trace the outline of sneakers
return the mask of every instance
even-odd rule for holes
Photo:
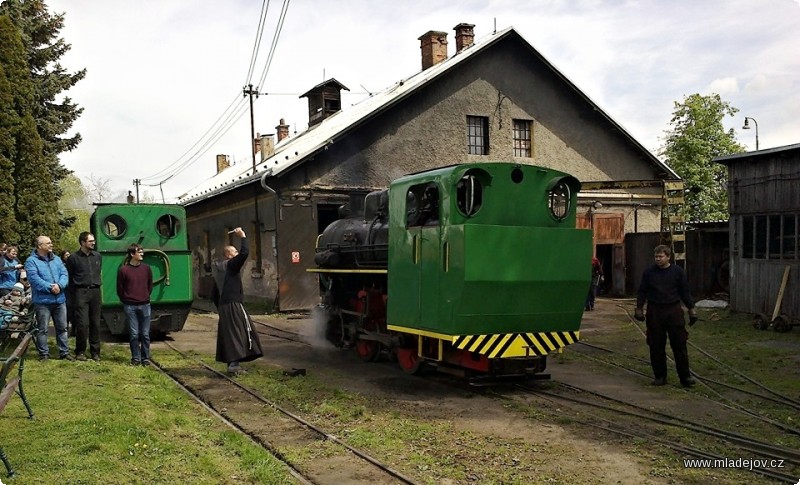
[[[100,355],[98,354],[92,354],[91,359],[97,362],[101,361],[100,360]]]
[[[131,366],[139,366],[143,363],[141,361],[132,359],[130,363]]]
[[[38,360],[42,362],[48,362],[49,360],[49,355],[39,355]]]
[[[150,360],[148,359],[144,359],[141,361],[141,365],[144,366],[149,366],[150,364]]]
[[[666,378],[664,377],[660,378],[656,378],[652,381],[652,385],[655,386],[662,386],[666,385]]]
[[[681,384],[682,386],[687,388],[692,387],[696,384],[696,381],[691,377],[687,377],[689,378],[683,379],[681,380]]]
[[[77,354],[75,358],[78,361],[87,361],[87,357],[82,353],[81,354]]]
[[[64,354],[59,357],[59,360],[74,361],[75,361],[75,357],[69,354]]]

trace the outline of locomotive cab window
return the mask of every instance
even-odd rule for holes
[[[484,183],[482,180],[486,178],[485,172],[468,171],[456,184],[456,204],[459,211],[464,215],[468,217],[472,217],[480,210],[483,200]]]
[[[553,180],[550,184],[547,195],[548,199],[548,208],[551,216],[556,220],[560,222],[570,213],[571,207],[571,198],[572,192],[565,176],[564,178]]]
[[[433,183],[411,186],[407,192],[406,201],[407,227],[429,226],[438,225],[439,221],[439,188]]]
[[[159,235],[165,238],[174,238],[178,233],[180,229],[180,220],[176,217],[169,214],[164,214],[156,222],[156,228]]]
[[[118,239],[124,236],[127,230],[127,224],[124,218],[116,213],[108,216],[103,220],[102,229],[106,236],[112,239]]]

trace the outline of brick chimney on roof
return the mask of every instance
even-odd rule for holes
[[[286,124],[284,118],[281,118],[278,126],[276,126],[277,138],[278,143],[289,136],[289,125]]]
[[[473,45],[474,39],[474,24],[460,23],[454,27],[456,42],[456,53],[460,52],[464,49]]]
[[[216,164],[217,174],[230,167],[230,164],[228,156],[223,154],[218,154],[216,157]]]
[[[438,31],[430,31],[417,38],[421,41],[420,49],[421,47],[422,69],[423,71],[447,59],[447,33]]]

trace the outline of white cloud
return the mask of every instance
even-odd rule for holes
[[[720,95],[724,99],[733,94],[737,94],[739,91],[738,80],[734,77],[724,77],[726,78],[716,79],[711,82],[709,86],[709,91]]]

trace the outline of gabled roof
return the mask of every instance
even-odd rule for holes
[[[284,139],[275,146],[275,155],[257,165],[257,173],[253,175],[251,166],[244,165],[231,167],[200,184],[178,200],[181,204],[190,205],[264,177],[276,177],[311,157],[370,119],[393,106],[470,58],[486,50],[504,38],[516,36],[547,66],[575,92],[617,129],[656,166],[668,174],[669,178],[680,178],[672,169],[658,159],[644,147],[559,71],[511,26],[479,39],[475,43],[443,61],[406,79],[401,80],[382,92],[376,93],[347,109],[333,114],[321,123],[296,136]]]
[[[299,98],[303,98],[325,86],[332,86],[341,90],[345,90],[349,91],[349,89],[334,78],[325,81],[315,86],[309,90],[305,93],[299,96]]]

